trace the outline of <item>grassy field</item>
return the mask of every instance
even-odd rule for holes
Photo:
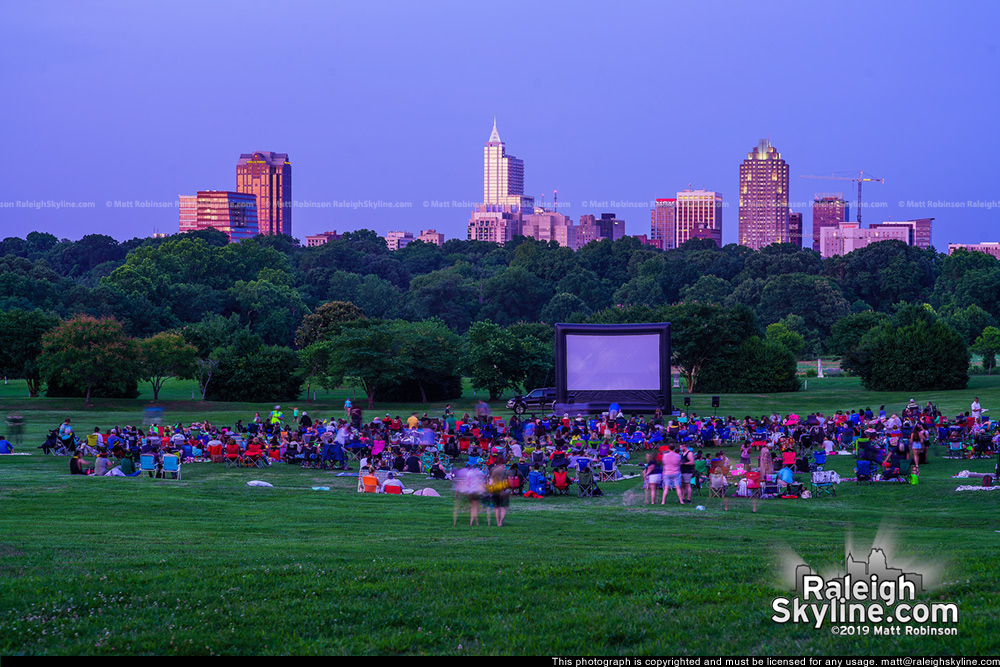
[[[203,463],[185,465],[182,480],[70,477],[67,459],[37,455],[0,458],[0,654],[266,654],[270,655],[361,654],[722,654],[751,655],[828,654],[982,655],[1000,653],[1000,640],[992,629],[1000,612],[1000,573],[994,565],[998,541],[1000,492],[957,493],[959,470],[993,472],[994,461],[949,461],[935,448],[918,484],[841,485],[835,497],[761,501],[755,515],[745,499],[733,499],[726,513],[719,500],[696,496],[695,505],[642,505],[641,477],[604,484],[601,498],[513,499],[505,527],[469,526],[467,514],[453,527],[450,485],[410,474],[403,481],[410,488],[437,488],[442,498],[356,494],[356,478],[280,464],[264,470],[239,470]],[[955,603],[960,613],[956,637],[844,636],[823,628],[772,622],[771,600],[787,593],[781,584],[782,552],[792,551],[818,570],[842,566],[847,540],[867,550],[880,530],[893,532],[897,560],[922,563],[938,582],[924,600]],[[723,396],[722,413],[810,412],[884,405],[898,410],[911,396],[864,393],[850,377],[810,381],[809,390],[786,396]],[[32,438],[68,415],[81,427],[139,419],[147,401],[109,401],[85,411],[79,400],[21,398],[10,384],[0,396],[0,410],[23,412]],[[178,382],[164,402],[168,415],[187,422],[205,413],[221,423],[273,407],[190,403],[188,387]],[[1000,382],[975,376],[966,391],[912,397],[936,402],[950,413],[966,409],[974,395],[988,408],[1000,397]],[[344,394],[333,393],[308,410],[317,416],[340,413]],[[852,477],[853,457],[832,457],[832,468]],[[710,413],[709,397],[695,395],[691,409]],[[423,406],[389,406],[388,412],[425,411]],[[453,404],[460,411],[472,406],[471,394]],[[247,487],[251,479],[267,480],[274,488]]]

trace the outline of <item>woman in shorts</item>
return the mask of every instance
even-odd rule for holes
[[[663,477],[662,486],[663,490],[661,504],[665,504],[666,499],[671,489],[675,489],[678,497],[679,504],[685,504],[681,489],[681,479],[682,481],[681,468],[682,456],[677,450],[677,446],[671,445],[667,451],[662,455],[662,473]]]
[[[492,470],[488,490],[496,519],[497,527],[502,527],[509,503],[509,488],[506,468],[502,465],[495,465]]]
[[[647,464],[644,470],[644,475],[646,482],[646,501],[650,504],[655,504],[658,489],[662,479],[662,470],[659,462],[653,453],[647,453]]]

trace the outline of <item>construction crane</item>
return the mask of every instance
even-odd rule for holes
[[[827,176],[822,176],[800,175],[801,178],[827,180],[836,180],[856,182],[858,190],[856,220],[860,227],[861,220],[862,198],[862,184],[865,182],[872,182],[885,183],[884,179],[880,178],[867,178],[863,176],[863,171],[859,171],[859,177]]]

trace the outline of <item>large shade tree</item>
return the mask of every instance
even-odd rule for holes
[[[135,385],[141,373],[138,344],[126,335],[120,323],[111,318],[98,318],[82,315],[65,322],[44,335],[42,339],[43,350],[39,360],[40,371],[50,386],[57,385],[75,389],[84,395],[85,405],[90,406],[92,396],[99,387],[104,395],[122,395]]]

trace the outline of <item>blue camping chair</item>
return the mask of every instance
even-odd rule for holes
[[[175,475],[174,479],[181,480],[181,461],[179,456],[167,454],[163,456],[163,478],[167,480],[167,473],[171,473]]]
[[[822,471],[827,461],[827,455],[824,449],[814,452],[814,462],[816,470]]]
[[[857,460],[855,468],[856,480],[859,484],[872,482],[875,469],[875,466],[873,462],[866,460]]]

